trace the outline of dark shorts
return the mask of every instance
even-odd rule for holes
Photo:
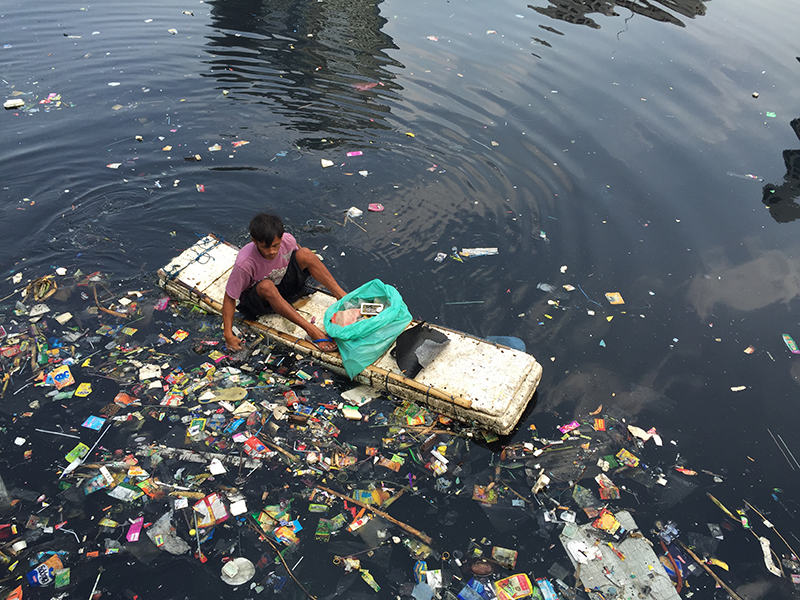
[[[295,252],[293,252],[288,263],[287,270],[281,282],[276,285],[278,291],[287,302],[292,303],[307,292],[305,285],[310,273],[305,269],[301,269],[296,260]],[[238,309],[247,320],[253,320],[261,315],[274,313],[272,307],[257,293],[257,285],[253,285],[242,293],[239,300]]]

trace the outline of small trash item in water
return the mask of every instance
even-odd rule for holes
[[[101,417],[94,416],[90,416],[82,423],[82,427],[98,431],[102,428],[106,421],[106,419]]]
[[[751,345],[746,348],[745,348],[743,352],[747,354],[753,354],[755,350],[755,347]]]
[[[628,467],[634,468],[639,465],[639,458],[634,455],[626,449],[622,448],[616,455],[617,460],[618,459],[620,463]]]
[[[179,32],[175,29],[173,28],[169,28],[171,29],[168,29],[168,32],[173,35],[177,34]]]
[[[31,294],[35,301],[43,301],[47,299],[55,293],[58,287],[57,283],[54,280],[53,276],[49,275],[35,279],[28,284],[25,289],[25,295]],[[36,316],[37,306],[34,306],[31,310],[31,316]],[[43,305],[38,306],[44,308],[43,312],[49,312],[49,308]]]
[[[439,263],[443,262],[447,255],[446,253],[439,252],[434,259],[434,261]]]
[[[107,168],[116,169],[117,169],[120,167],[122,163],[110,163],[106,165]]]
[[[227,520],[228,515],[220,495],[216,493],[211,493],[195,504],[193,508],[196,513],[197,521],[197,525],[202,528],[209,527],[215,524]]]
[[[237,557],[225,563],[221,571],[221,579],[226,583],[232,586],[235,586],[243,584],[250,580],[255,574],[255,567],[253,563],[246,558],[242,557]]]
[[[374,212],[381,212],[385,210],[385,208],[382,204],[378,203],[370,203],[368,206],[369,211]]]
[[[550,284],[546,283],[539,283],[536,287],[541,290],[546,292],[550,292],[555,291],[556,287]]]
[[[207,149],[211,152],[213,152],[220,151],[222,148],[220,144],[217,143]]]
[[[351,157],[359,156],[363,155],[363,152],[362,151],[350,151],[352,152],[347,152],[346,156]]]
[[[485,504],[497,504],[498,500],[497,492],[493,489],[491,489],[491,483],[490,486],[485,486],[475,485],[473,489],[473,494],[472,499]]]
[[[144,517],[139,517],[133,521],[126,535],[127,541],[132,543],[138,541],[140,536],[144,521]]]
[[[22,99],[11,99],[4,102],[4,109],[13,109],[20,108],[24,107],[25,103]]]
[[[74,395],[77,397],[85,397],[92,393],[92,387],[90,382],[84,382],[80,384],[76,390]]]
[[[375,591],[378,592],[380,589],[380,587],[374,578],[367,569],[362,568],[360,571],[362,579]]]
[[[321,167],[326,168],[330,167],[334,165],[334,161],[333,161],[326,159],[321,159]]]
[[[785,333],[782,336],[784,342],[793,354],[800,354],[800,350],[795,342],[791,336]]]
[[[356,207],[350,207],[347,211],[347,216],[351,218],[355,218],[359,217],[363,215],[363,211],[360,209]]]
[[[493,568],[492,564],[487,561],[483,560],[479,560],[470,565],[470,569],[472,573],[481,577],[488,576],[493,572]],[[459,595],[459,599],[463,596]],[[468,598],[472,598],[471,594]],[[483,596],[479,596],[477,597],[483,598]],[[470,582],[470,586],[473,584]]]
[[[55,581],[55,571],[63,569],[63,564],[56,553],[46,561],[38,565],[31,571],[26,574],[29,585],[33,587],[47,586]]]
[[[152,365],[146,364],[139,368],[139,380],[144,381],[161,377],[161,368],[157,365]]]
[[[592,522],[592,526],[597,529],[600,529],[612,535],[616,534],[622,527],[621,523],[617,519],[613,513],[606,508],[603,508],[596,519]]]
[[[731,172],[727,172],[728,177],[729,176],[733,176],[739,178],[746,179],[750,179],[762,182],[764,181],[764,179],[752,174],[740,174]]]
[[[66,365],[62,365],[53,370],[47,377],[47,382],[51,382],[59,390],[67,386],[74,384],[75,380],[68,366]]]
[[[624,304],[624,300],[619,292],[609,292],[604,294],[609,303],[613,305]]]
[[[416,583],[420,583],[425,578],[425,574],[427,571],[427,563],[421,560],[417,560],[414,566],[414,578]]]
[[[601,500],[618,500],[620,497],[620,493],[619,489],[608,476],[603,473],[599,473],[595,478],[595,480],[599,485],[599,493]]]
[[[50,312],[50,308],[45,304],[38,304],[33,306],[30,310],[28,314],[31,318],[40,316]]]
[[[349,420],[361,421],[362,417],[360,412],[357,408],[349,406],[343,406],[341,410],[343,416]]]
[[[491,558],[507,569],[514,569],[518,555],[517,551],[496,546],[492,547]]]
[[[221,475],[227,472],[227,470],[218,458],[213,458],[208,466],[209,471],[212,475],[216,476],[217,475]]]
[[[464,248],[458,253],[462,256],[471,258],[472,257],[498,255],[498,248],[486,248]]]
[[[113,401],[115,405],[123,407],[130,405],[137,401],[137,399],[124,392],[119,392],[115,397]]]
[[[731,390],[731,391],[735,392],[744,391],[746,388],[746,386],[735,386],[730,388]]]
[[[67,323],[68,321],[72,319],[73,315],[69,312],[66,312],[56,316],[55,319],[59,324],[63,325]]]
[[[521,574],[516,574],[498,581],[494,583],[495,592],[498,600],[515,600],[533,595],[533,586],[527,574]],[[554,594],[552,598],[558,598]]]
[[[580,427],[580,425],[577,421],[573,421],[565,425],[558,427],[559,431],[563,434],[567,433],[576,429]]]
[[[70,568],[64,568],[62,569],[58,569],[54,571],[55,581],[55,588],[57,589],[65,587],[70,584]]]

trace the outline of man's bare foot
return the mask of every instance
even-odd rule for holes
[[[315,325],[309,324],[309,328],[306,331],[309,340],[320,350],[324,352],[335,352],[337,349],[335,342],[323,331]]]
[[[337,347],[334,341],[329,337],[325,337],[309,341],[313,344],[322,352],[331,353],[336,351]]]

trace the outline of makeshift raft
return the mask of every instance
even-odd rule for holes
[[[440,413],[463,422],[471,423],[501,435],[509,434],[516,425],[538,386],[542,372],[542,366],[529,354],[441,326],[430,326],[446,335],[450,341],[438,357],[413,379],[405,377],[388,351],[356,377],[356,381],[427,406]],[[211,312],[221,314],[225,287],[239,248],[213,235],[207,235],[158,271],[160,285],[176,297],[193,302]],[[346,375],[340,354],[322,352],[307,340],[304,330],[279,315],[268,315],[246,323],[260,330],[279,343],[316,359],[334,372]],[[336,300],[332,295],[317,291],[293,304],[300,314],[319,326],[323,324],[325,311]],[[408,327],[416,325],[419,321],[413,321]]]

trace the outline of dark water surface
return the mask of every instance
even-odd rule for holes
[[[278,211],[303,245],[316,249],[348,290],[376,276],[399,288],[414,316],[479,335],[517,335],[545,367],[535,406],[523,425],[550,428],[603,404],[664,435],[665,446],[655,455],[663,468],[679,465],[724,475],[722,484],[701,472],[694,493],[665,511],[639,506],[643,528],[658,517],[707,534],[706,523],[722,520],[705,490],[739,508],[746,500],[768,515],[790,544],[796,544],[798,475],[775,447],[768,428],[796,451],[800,365],[782,343],[782,332],[800,338],[799,206],[800,142],[791,122],[798,117],[800,73],[793,3],[681,0],[659,3],[550,0],[481,2],[460,0],[366,2],[361,0],[59,3],[47,1],[0,5],[0,74],[4,97],[25,99],[26,108],[0,113],[0,297],[16,289],[9,278],[20,269],[28,280],[62,268],[110,274],[112,285],[143,281],[152,288],[155,270],[207,231],[243,244],[250,215],[261,209]],[[792,598],[791,585],[766,572],[756,538],[739,528],[722,543],[717,555],[732,566],[720,575],[747,598]],[[498,247],[498,256],[434,263],[436,254],[454,247]],[[186,583],[185,596],[231,594],[226,585],[211,591]],[[181,597],[180,587],[149,589],[149,598]],[[693,598],[717,597],[705,574]],[[349,206],[364,209],[364,216],[342,225]],[[625,305],[609,306],[604,293],[621,292]],[[156,566],[155,577],[168,583],[173,566]],[[789,511],[775,502],[772,489],[779,488]],[[387,207],[381,214],[365,211],[375,201]],[[556,293],[536,288],[542,282],[559,287]],[[775,535],[770,535],[777,553],[786,552]],[[470,537],[492,536],[492,531],[473,530]]]

